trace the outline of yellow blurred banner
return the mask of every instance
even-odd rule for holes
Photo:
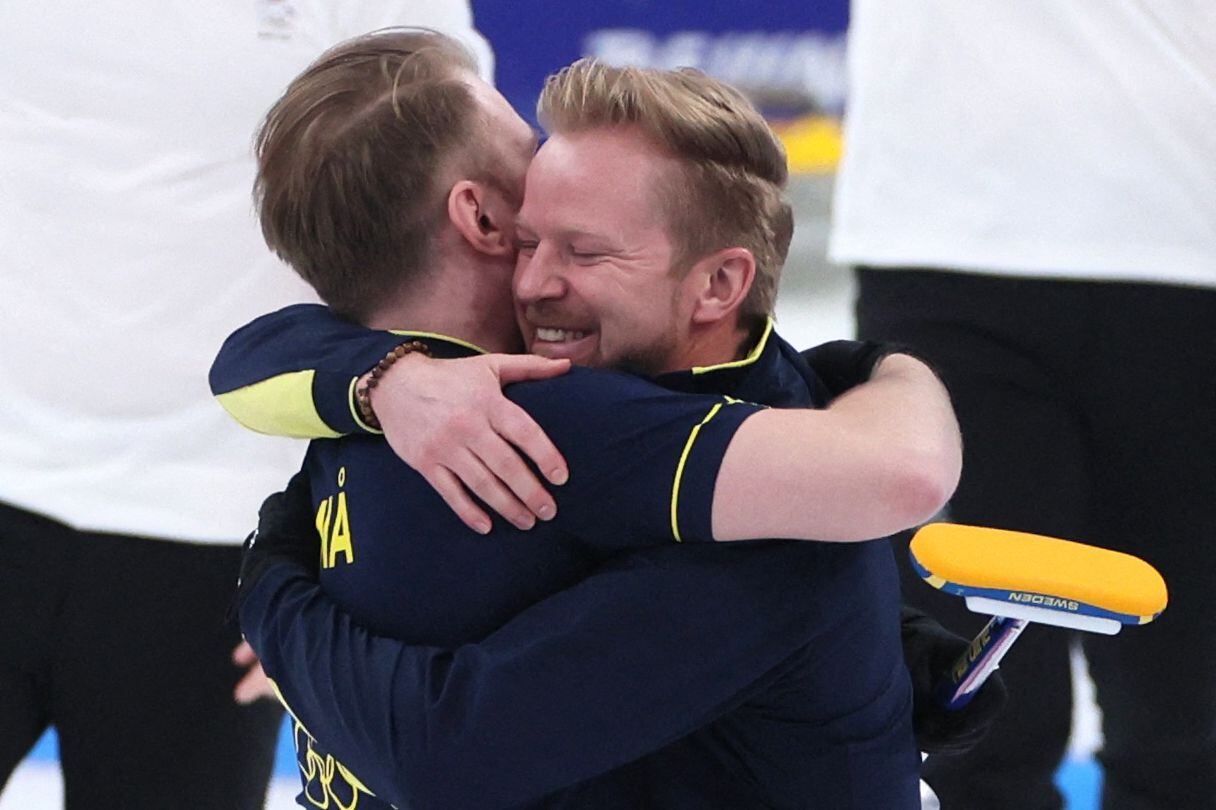
[[[786,122],[773,122],[772,126],[786,148],[790,172],[796,174],[810,174],[834,172],[839,162],[842,149],[841,125],[838,118],[827,116],[809,116]]]

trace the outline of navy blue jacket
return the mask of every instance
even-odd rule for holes
[[[524,534],[501,524],[486,538],[467,532],[430,488],[372,436],[313,442],[307,461],[324,545],[323,593],[287,566],[272,571],[244,605],[242,626],[308,733],[300,758],[313,791],[325,789],[344,802],[363,787],[400,807],[622,807],[917,807],[918,756],[911,736],[909,691],[898,639],[898,588],[887,544],[774,542],[712,544],[709,521],[714,476],[731,434],[756,407],[722,400],[728,396],[784,407],[822,405],[818,383],[800,355],[768,333],[747,361],[662,377],[663,390],[626,375],[578,370],[555,380],[513,386],[508,393],[535,417],[571,462],[572,482],[556,490],[558,518]],[[265,376],[258,348],[235,363],[216,362],[219,376],[243,363],[245,376]],[[308,324],[320,321],[298,310],[287,316]],[[441,354],[464,350],[433,340]],[[701,392],[701,396],[673,396],[669,390]]]

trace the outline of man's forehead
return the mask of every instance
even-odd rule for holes
[[[658,153],[639,137],[621,133],[617,128],[554,135],[541,145],[529,169],[525,197],[525,210],[560,199],[561,207],[567,210],[572,206],[611,207],[614,203],[629,205],[638,216],[647,217],[658,187],[668,176],[668,158]]]
[[[536,158],[544,158],[546,163],[568,168],[578,168],[590,170],[596,168],[615,168],[622,164],[641,165],[670,160],[669,156],[657,147],[639,128],[632,126],[600,126],[567,132],[553,133],[539,148]]]

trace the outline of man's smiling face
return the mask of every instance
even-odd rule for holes
[[[533,353],[551,357],[567,357],[582,365],[623,367],[652,375],[679,368],[678,352],[687,333],[691,309],[688,286],[672,269],[675,251],[657,188],[677,178],[678,163],[649,143],[636,129],[617,127],[554,135],[541,147],[528,170],[524,202],[517,219],[518,256],[514,284],[517,314],[526,344]]]

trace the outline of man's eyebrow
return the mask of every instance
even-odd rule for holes
[[[625,242],[616,235],[597,231],[572,228],[562,232],[562,236],[567,240],[572,242],[578,240],[583,244],[605,253],[616,253],[624,250]]]

